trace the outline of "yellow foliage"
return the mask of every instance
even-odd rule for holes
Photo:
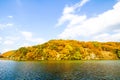
[[[120,42],[99,42],[93,41],[95,42],[90,41],[92,42],[88,42],[73,40],[65,40],[59,39],[61,40],[51,40],[43,44],[36,45],[34,46],[26,47],[22,47],[17,50],[12,51],[8,51],[8,52],[2,54],[2,56],[10,58],[14,60],[78,60],[83,59],[81,60],[96,59],[116,59],[120,58]]]

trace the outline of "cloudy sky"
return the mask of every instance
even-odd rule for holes
[[[51,39],[74,39],[84,41],[120,41],[120,0],[0,0],[0,52],[4,52],[8,50],[17,49],[22,46],[26,46],[40,44]]]

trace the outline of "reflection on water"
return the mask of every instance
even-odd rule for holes
[[[40,61],[42,62],[34,61],[19,61],[21,62],[13,61],[8,61],[0,60],[0,80],[120,80],[120,62],[119,60],[111,61]]]

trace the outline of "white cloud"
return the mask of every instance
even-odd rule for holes
[[[0,37],[0,42],[2,39],[2,37]]]
[[[8,16],[8,18],[13,18],[13,16]]]
[[[113,31],[115,32],[120,32],[120,29],[116,29],[116,30]]]
[[[14,36],[7,36],[5,37],[4,38],[3,45],[15,45],[15,43],[21,38]]]
[[[2,43],[2,37],[0,37],[0,43]]]
[[[59,36],[58,34],[59,38],[70,38],[83,37],[87,37],[85,38],[89,37],[93,40],[96,35],[100,35],[100,33],[102,34],[106,33],[108,31],[107,35],[104,36],[102,35],[102,37],[110,36],[112,31],[113,33],[114,32],[112,36],[110,39],[112,40],[114,39],[115,41],[115,39],[119,40],[120,38],[120,37],[117,36],[115,36],[120,34],[116,33],[114,31],[119,29],[120,31],[120,27],[116,27],[116,25],[120,26],[120,2],[118,2],[112,7],[114,8],[103,13],[96,16],[97,17],[92,17],[88,19],[87,16],[88,15],[78,15],[74,13],[70,13],[71,12],[75,12],[76,10],[74,9],[70,11],[69,10],[69,15],[68,13],[66,14],[64,13],[60,19],[59,20],[57,24],[59,26],[64,24],[64,22],[68,21],[67,27],[65,29]],[[65,6],[63,13],[64,12],[65,12],[66,8]],[[72,7],[74,8],[74,6],[73,6],[69,8],[73,9],[72,8]],[[105,39],[108,40],[108,39],[109,38]],[[79,5],[78,6],[80,9]],[[111,31],[109,31],[110,29]],[[98,38],[100,38],[99,36]],[[118,38],[115,38],[116,37]]]
[[[5,36],[2,38],[1,36],[0,39],[1,46],[3,46],[1,50],[0,48],[0,52],[5,52],[9,50],[16,49],[20,48],[18,47],[29,46],[43,43],[44,42],[46,41],[42,38],[38,38],[33,36],[35,35],[31,32],[27,31],[19,31],[14,35]]]
[[[1,46],[0,52],[3,52],[1,53],[14,49],[16,49],[15,45],[16,47],[16,43],[18,43],[20,39],[19,37],[13,36],[4,36],[2,39],[1,44],[2,48]]]
[[[0,30],[4,28],[5,26],[2,24],[0,24]]]
[[[116,0],[119,2],[120,0]]]
[[[104,33],[96,36],[94,38],[95,41],[120,41],[120,32],[113,34]]]
[[[76,5],[71,6],[67,6],[64,8],[63,15],[73,13],[75,12],[75,10],[81,7],[86,4],[89,0],[82,0],[81,2],[74,4]]]
[[[13,23],[7,23],[6,26],[13,26]]]
[[[21,33],[27,41],[28,40],[31,38],[32,38],[33,34],[30,32],[26,31],[22,31]]]
[[[6,42],[5,40],[3,44],[7,45],[11,45],[15,43],[14,42],[10,40],[6,40]]]
[[[35,38],[33,37],[33,33],[31,32],[26,31],[22,31],[21,33],[24,37],[26,41],[34,42],[39,43],[41,43],[45,41],[41,38]]]
[[[82,0],[82,3],[81,1],[79,6],[81,7],[89,1],[90,0]]]
[[[83,20],[86,19],[86,16],[84,15],[85,16],[73,15],[75,11],[75,10],[80,9],[83,5],[85,5],[89,0],[82,0],[81,2],[77,3],[75,5],[72,6],[67,6],[64,9],[62,14],[63,14],[60,19],[58,20],[58,23],[56,24],[56,26],[59,26],[66,22],[66,21],[69,21],[74,19],[75,20],[76,18],[81,21]],[[79,18],[76,17],[79,17]],[[81,17],[81,18],[80,17]],[[80,18],[80,19],[79,19]],[[77,21],[77,20],[76,20]]]
[[[18,44],[19,47],[25,47],[30,46],[30,44],[26,42],[25,42],[21,44]]]
[[[5,28],[14,26],[14,24],[12,23],[8,23],[4,24],[0,24],[0,30],[3,30]]]

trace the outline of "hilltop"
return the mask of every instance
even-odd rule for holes
[[[16,50],[9,51],[2,54],[1,56],[8,59],[15,60],[113,60],[120,59],[120,42],[98,42],[94,41],[88,42],[73,40],[63,40],[59,39],[61,40],[51,40],[45,43],[33,46],[27,47],[22,47]]]

